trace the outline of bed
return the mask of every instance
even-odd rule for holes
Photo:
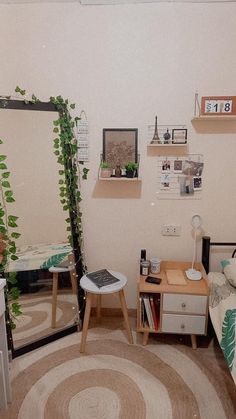
[[[234,250],[231,257],[227,258],[222,258],[221,263],[222,272],[218,272],[210,271],[210,251],[213,246],[226,247],[230,248],[236,246],[236,243],[228,242],[211,242],[210,237],[203,237],[202,256],[202,262],[208,275],[208,281],[210,289],[209,304],[209,314],[218,340],[235,383],[236,385],[236,250]]]

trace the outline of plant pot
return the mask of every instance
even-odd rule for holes
[[[128,178],[132,178],[136,177],[136,170],[127,170],[126,168],[126,177]]]
[[[101,167],[100,172],[100,177],[103,178],[107,178],[111,177],[112,173],[112,170],[108,168],[104,168],[103,170]]]

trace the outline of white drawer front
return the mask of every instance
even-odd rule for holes
[[[162,320],[162,332],[176,333],[189,334],[205,334],[205,326],[206,320],[205,316],[182,315],[164,314],[163,313]]]
[[[201,314],[206,314],[207,296],[199,296],[183,294],[164,294],[163,299],[163,310],[165,311],[178,312],[183,312]]]

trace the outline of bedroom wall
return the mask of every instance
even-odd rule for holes
[[[235,159],[236,144],[235,127],[228,133],[228,125],[224,125],[222,133],[197,133],[191,123],[194,111],[194,95],[197,89],[200,95],[234,95],[236,59],[235,52],[236,29],[235,22],[236,3],[210,4],[177,4],[169,3],[108,6],[82,6],[76,3],[64,4],[44,4],[0,5],[0,35],[1,65],[0,94],[12,94],[17,84],[46,101],[51,95],[61,94],[77,104],[77,111],[86,110],[90,126],[90,173],[88,181],[83,183],[83,212],[86,262],[90,271],[105,267],[122,272],[127,275],[129,282],[126,290],[128,307],[136,307],[136,281],[139,269],[138,264],[141,248],[146,248],[149,257],[158,256],[163,259],[192,260],[192,241],[190,223],[193,213],[202,215],[204,232],[216,240],[235,241],[235,209],[236,203],[235,184],[236,180]],[[160,124],[186,124],[188,129],[189,153],[202,153],[204,157],[204,174],[202,200],[157,200],[157,156],[147,152],[147,124],[153,124],[156,114]],[[104,127],[136,127],[139,133],[140,173],[142,180],[140,189],[128,184],[98,182],[97,175],[102,144],[102,131]],[[161,224],[178,223],[182,229],[180,237],[161,237]],[[117,303],[110,298],[105,304],[112,307]],[[45,167],[49,177],[51,167]]]

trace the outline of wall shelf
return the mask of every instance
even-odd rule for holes
[[[187,143],[176,144],[170,143],[172,144],[148,144],[147,147],[186,147],[187,145]]]
[[[206,121],[236,121],[236,116],[224,115],[226,116],[214,115],[209,116],[201,115],[203,116],[195,117],[191,120],[191,122]]]
[[[121,182],[140,182],[141,180],[141,178],[139,177],[130,178],[124,177],[107,177],[109,178],[101,177],[99,176],[98,180],[100,181],[104,181]]]

